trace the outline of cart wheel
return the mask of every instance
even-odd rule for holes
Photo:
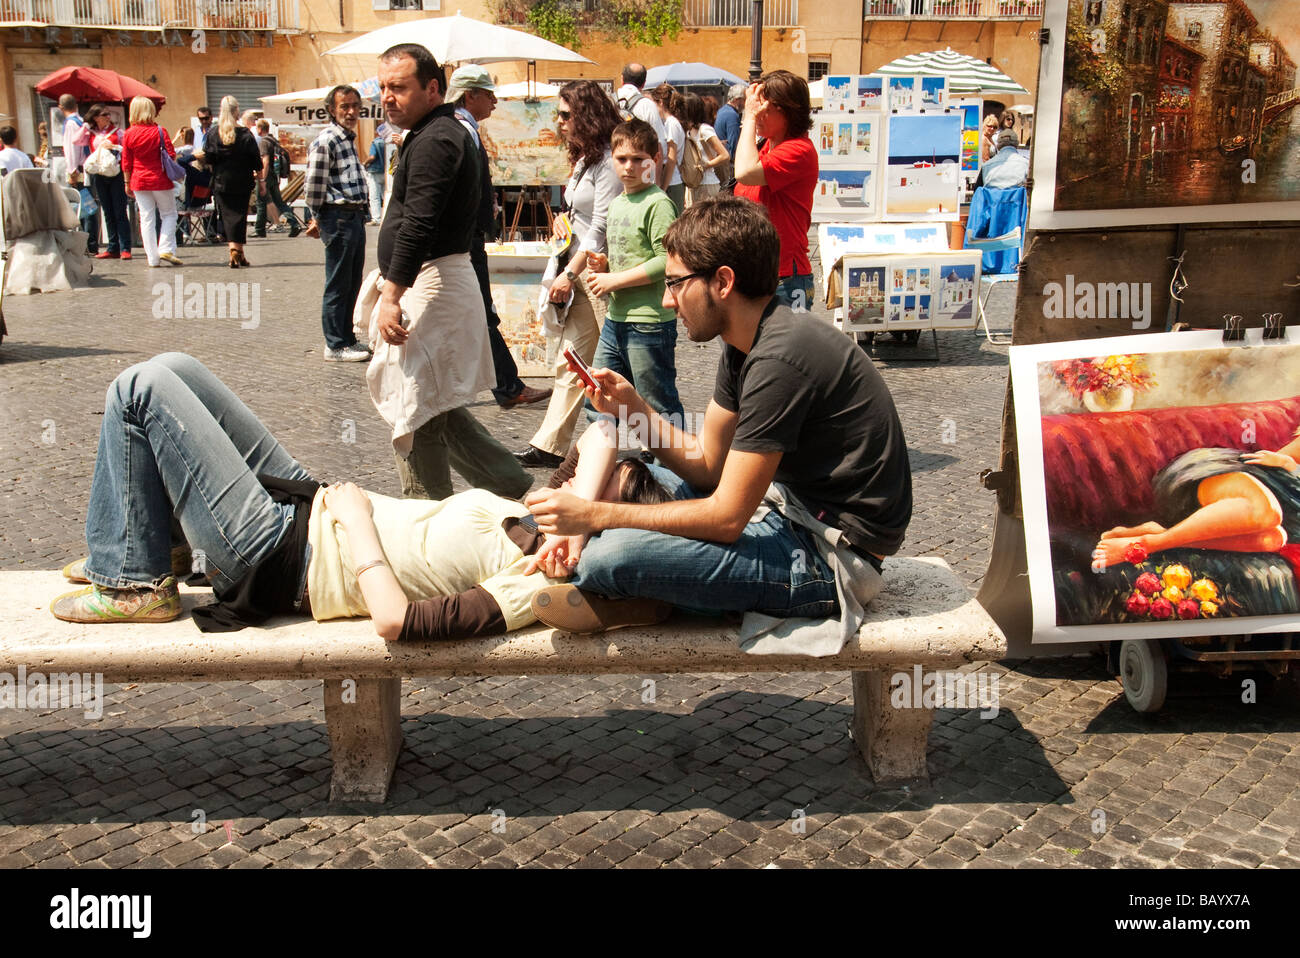
[[[1154,713],[1160,710],[1166,698],[1168,673],[1167,664],[1158,640],[1126,640],[1121,643],[1119,654],[1119,670],[1126,697],[1133,709],[1140,713]]]

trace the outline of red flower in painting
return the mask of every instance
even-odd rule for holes
[[[1145,546],[1138,542],[1134,542],[1127,547],[1124,553],[1124,560],[1135,565],[1140,564],[1146,561],[1149,555],[1148,551]]]
[[[1135,591],[1128,599],[1125,606],[1126,610],[1131,614],[1141,616],[1147,615],[1150,611],[1152,603],[1148,596],[1139,591]]]
[[[1162,587],[1161,581],[1159,577],[1153,573],[1147,572],[1138,577],[1135,584],[1136,588],[1147,595],[1151,596],[1161,591]]]
[[[1175,611],[1174,605],[1168,600],[1162,597],[1152,601],[1150,613],[1153,619],[1162,620],[1168,619],[1172,617]]]
[[[1200,617],[1200,603],[1192,599],[1185,599],[1178,604],[1177,610],[1179,618],[1185,620],[1196,619]]]

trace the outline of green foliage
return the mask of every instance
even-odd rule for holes
[[[626,45],[661,45],[665,39],[675,39],[682,28],[682,0],[644,0],[637,2],[620,1],[603,5],[599,25],[603,33],[610,38]]]
[[[526,15],[526,21],[536,34],[546,39],[571,49],[577,49],[581,44],[578,28],[578,20],[582,6],[575,0],[541,0],[529,8]]]
[[[538,36],[572,49],[580,48],[584,34],[595,35],[625,45],[661,45],[665,39],[676,39],[682,28],[682,0],[602,0],[597,13],[588,11],[582,0],[541,0],[532,4],[526,0],[491,0],[492,11],[496,22],[523,25]]]

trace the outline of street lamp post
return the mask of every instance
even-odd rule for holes
[[[749,82],[756,82],[762,74],[762,40],[763,18],[763,0],[752,0],[751,31],[751,57],[749,71]]]

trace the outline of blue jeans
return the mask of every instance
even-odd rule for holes
[[[108,389],[87,515],[87,578],[102,586],[121,588],[157,584],[170,573],[171,522],[174,516],[192,549],[203,553],[206,571],[219,595],[239,581],[279,543],[292,525],[294,506],[274,502],[255,477],[260,473],[305,481],[312,478],[284,449],[244,404],[200,362],[182,353],[166,353],[122,371]]]
[[[606,316],[591,365],[596,368],[607,368],[627,378],[652,408],[679,427],[683,427],[684,413],[676,385],[675,350],[677,331],[676,321],[657,323],[618,322]],[[597,417],[594,409],[588,401],[585,405],[589,420]]]
[[[318,220],[321,238],[325,246],[326,282],[322,306],[322,324],[326,346],[331,349],[340,349],[356,345],[352,319],[354,306],[364,275],[366,234],[365,229],[366,211],[325,205],[320,211]]]
[[[132,234],[129,218],[128,202],[125,192],[124,176],[120,173],[113,177],[92,175],[93,191],[98,200],[103,215],[108,245],[106,250],[110,253],[130,252],[132,245]]]
[[[813,304],[814,290],[813,274],[797,274],[786,277],[779,281],[775,294],[782,304],[793,309],[797,312],[802,312],[811,310]]]
[[[606,530],[590,539],[582,554],[572,582],[580,588],[611,597],[656,598],[689,611],[712,615],[720,611],[757,611],[779,617],[826,617],[838,615],[839,609],[834,579],[809,534],[795,527],[777,512],[769,512],[763,519],[749,523],[735,543],[723,544],[628,528]],[[678,499],[700,497],[689,485],[666,468],[650,465],[653,475]]]

